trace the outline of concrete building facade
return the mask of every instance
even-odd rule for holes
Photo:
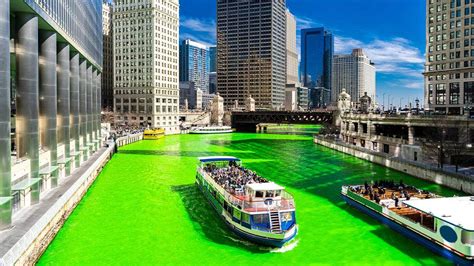
[[[286,84],[293,84],[297,86],[299,85],[298,69],[299,67],[297,47],[296,32],[297,31],[296,26],[296,20],[293,14],[288,10],[286,10],[286,55],[287,61],[286,65],[287,69],[287,75]]]
[[[15,215],[20,210],[37,203],[66,176],[88,159],[91,154],[98,149],[100,141],[100,110],[102,58],[101,9],[101,0],[69,1],[20,0],[14,1],[0,0],[0,85],[0,230],[8,227]]]
[[[277,109],[284,105],[286,77],[286,0],[264,0],[243,1],[219,0],[217,3],[217,69],[218,91],[228,107],[234,105],[237,99],[239,105],[243,105],[246,98],[250,95],[256,100],[256,108]]]
[[[185,111],[192,110],[202,110],[203,108],[203,93],[201,89],[197,88],[196,87],[194,82],[190,81],[183,81],[185,82],[180,82],[180,109]]]
[[[375,99],[376,91],[376,70],[374,65],[368,57],[364,53],[362,49],[354,49],[352,53],[348,55],[335,55],[333,61],[332,100],[336,102],[340,93],[345,89],[352,96],[354,101],[358,103],[360,96],[361,98],[366,92],[368,96]]]
[[[113,15],[113,7],[111,3],[107,0],[103,0],[102,7],[102,23],[103,45],[103,59],[102,84],[102,109],[109,110],[109,111],[113,110],[113,25],[112,21]]]
[[[116,123],[140,126],[163,127],[167,134],[179,133],[178,117],[179,107],[179,0],[156,0],[140,1],[116,0],[114,8],[113,20],[114,52],[114,110],[116,114]]]
[[[472,3],[470,1],[452,0],[427,0],[426,5],[426,62],[424,75],[425,79],[425,108],[431,110],[452,115],[463,114],[466,112],[474,113],[473,107],[474,101],[474,40],[472,36],[471,26],[474,22],[471,18],[472,8]]]

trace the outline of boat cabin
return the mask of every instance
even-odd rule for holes
[[[474,252],[474,197],[460,197],[438,198],[419,200],[413,200],[405,201],[404,204],[424,215],[433,217],[432,226],[432,231],[438,232],[444,241],[457,248],[457,250],[470,249]]]
[[[278,185],[272,182],[267,182],[269,183],[255,183],[247,184],[245,187],[245,191],[247,196],[248,194],[250,201],[258,202],[260,201],[264,202],[269,200],[281,200],[281,196],[284,189],[284,187]]]

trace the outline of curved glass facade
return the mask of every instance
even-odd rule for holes
[[[27,4],[43,19],[50,25],[94,65],[101,70],[102,66],[102,44],[103,40],[102,33],[102,0],[58,0],[54,1],[48,0],[22,0]]]

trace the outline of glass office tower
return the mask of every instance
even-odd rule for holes
[[[203,93],[208,93],[209,89],[209,75],[210,61],[209,50],[207,46],[201,43],[197,42],[187,39],[188,40],[183,40],[180,46],[180,82],[193,82],[195,89],[200,89]]]
[[[321,27],[321,28],[302,29],[301,34],[301,54],[300,73],[303,86],[309,88],[309,108],[314,109],[326,106],[331,102],[332,63],[334,51],[334,42],[333,35],[328,31]]]

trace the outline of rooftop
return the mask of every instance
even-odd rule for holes
[[[253,183],[245,185],[255,191],[261,191],[278,190],[282,190],[285,188],[272,182],[268,182],[266,183]]]
[[[405,204],[421,211],[432,215],[435,217],[454,225],[470,231],[474,231],[474,197],[451,197],[447,198],[438,198],[418,200],[414,199],[415,200],[404,201]]]
[[[199,161],[204,162],[209,162],[226,161],[240,161],[240,159],[235,157],[229,156],[211,156],[207,157],[199,157]]]

